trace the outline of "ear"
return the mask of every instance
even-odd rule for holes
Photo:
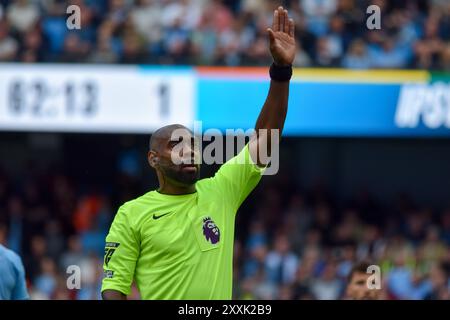
[[[155,169],[159,166],[159,158],[156,152],[152,150],[151,149],[148,153],[148,162],[151,167]]]

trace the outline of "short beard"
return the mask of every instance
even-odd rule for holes
[[[180,185],[185,186],[190,186],[194,184],[199,180],[200,174],[200,169],[199,166],[195,172],[189,172],[177,171],[173,170],[170,168],[166,168],[162,170],[164,175],[174,182],[175,182]]]

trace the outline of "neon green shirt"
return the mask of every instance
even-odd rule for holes
[[[190,299],[194,300],[205,299],[232,299],[232,272],[235,215],[240,205],[259,182],[263,170],[252,162],[247,145],[238,155],[222,165],[214,177],[200,180],[196,184],[196,193],[184,195],[164,195],[154,190],[126,203],[120,207],[115,217],[106,240],[102,290],[111,289],[119,291],[126,295],[130,294],[131,286],[134,279],[142,299]]]

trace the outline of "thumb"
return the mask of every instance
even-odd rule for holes
[[[269,38],[272,43],[275,39],[275,36],[274,31],[270,28],[267,29],[267,30],[269,37]]]

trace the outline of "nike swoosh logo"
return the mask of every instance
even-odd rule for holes
[[[158,216],[154,214],[153,215],[153,219],[157,220],[158,219],[166,215],[171,214],[169,213],[165,213],[167,214],[163,214]]]

